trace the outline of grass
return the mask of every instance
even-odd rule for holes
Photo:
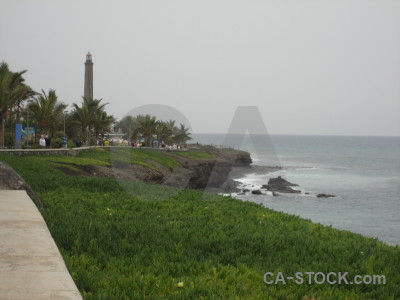
[[[327,227],[290,215],[273,211],[255,204],[189,190],[181,191],[163,186],[138,182],[130,183],[131,191],[143,191],[147,192],[131,193],[122,188],[115,179],[65,175],[50,165],[52,160],[64,159],[60,157],[15,157],[2,154],[0,160],[10,163],[25,179],[39,196],[45,207],[42,213],[76,284],[85,299],[284,299],[400,299],[400,249],[360,235]],[[358,274],[386,274],[387,285],[345,285],[289,284],[267,285],[263,282],[263,274],[268,271],[276,273],[280,271],[289,276],[299,272],[349,272],[350,276]],[[158,152],[145,151],[138,154],[140,159],[173,165]],[[90,159],[106,161],[106,153],[91,151],[71,160]]]
[[[184,157],[189,158],[214,158],[215,156],[204,152],[193,150],[189,150],[191,151],[181,152],[176,152],[176,154],[177,154]]]
[[[126,148],[115,148],[111,151],[108,149],[98,148],[93,151],[86,152],[82,152],[78,157],[88,160],[95,158],[99,160],[105,161],[109,163],[111,159],[121,162],[126,163],[141,165],[153,169],[157,169],[158,165],[159,164],[171,170],[180,165],[177,161],[169,156],[165,153],[161,151],[144,149]]]
[[[151,169],[157,169],[161,165],[172,171],[176,167],[180,165],[178,162],[167,154],[161,151],[144,149],[136,149],[116,148],[112,150],[103,148],[97,148],[90,151],[82,152],[76,157],[68,156],[48,156],[50,157],[42,156],[32,157],[31,159],[39,163],[43,163],[53,167],[62,167],[79,172],[80,170],[78,167],[94,165],[101,166],[110,166],[113,160],[114,161],[131,164],[141,165]]]
[[[164,152],[156,150],[140,149],[134,149],[130,151],[131,162],[133,163],[136,162],[140,162],[149,163],[154,166],[154,167],[158,167],[153,163],[153,165],[152,162],[156,162],[171,170],[180,165],[177,161],[166,154]]]

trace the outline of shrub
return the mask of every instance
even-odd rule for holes
[[[68,139],[67,144],[68,148],[75,148],[76,146],[76,145],[73,141],[69,141]]]
[[[54,138],[52,142],[52,148],[61,148],[62,146],[61,142],[61,138]]]
[[[15,144],[15,134],[9,131],[7,131],[6,133],[5,131],[4,138],[4,143],[5,147],[9,148],[13,148]]]

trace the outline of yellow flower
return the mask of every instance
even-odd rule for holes
[[[183,287],[184,285],[184,283],[183,282],[179,282],[177,285],[177,287]]]

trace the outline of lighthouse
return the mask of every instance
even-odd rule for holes
[[[88,52],[86,56],[85,68],[85,72],[84,91],[84,97],[87,99],[93,98],[93,67],[92,56],[90,52]]]

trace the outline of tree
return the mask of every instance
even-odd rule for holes
[[[4,121],[7,116],[11,117],[15,108],[17,112],[16,117],[19,122],[19,113],[22,102],[27,99],[33,96],[35,93],[31,88],[24,83],[24,79],[22,75],[26,73],[26,69],[20,72],[14,72],[10,71],[7,63],[1,61],[0,66],[0,147],[4,147]]]
[[[118,122],[117,127],[122,129],[122,130],[126,135],[128,140],[135,139],[138,132],[139,122],[138,117],[134,117],[130,115],[126,116]]]
[[[110,131],[110,129],[111,125],[115,122],[115,118],[113,116],[109,115],[104,111],[100,111],[102,112],[99,112],[95,115],[93,124],[94,126],[94,130],[96,137],[100,134],[103,138],[105,133]]]
[[[77,103],[73,103],[74,110],[72,114],[72,117],[74,121],[80,128],[82,135],[81,137],[84,142],[90,143],[92,132],[97,138],[99,134],[105,135],[103,134],[110,129],[111,124],[115,122],[114,116],[108,115],[105,111],[105,106],[109,103],[101,103],[103,99],[99,99],[87,98],[83,97],[83,100],[80,107]]]
[[[185,145],[187,141],[193,139],[190,137],[191,133],[189,133],[189,128],[186,128],[181,122],[180,127],[176,133],[175,138],[178,144]]]
[[[83,142],[87,142],[89,138],[89,127],[91,120],[91,114],[87,105],[87,104],[84,103],[80,106],[74,103],[73,105],[74,109],[73,113],[72,114],[72,118],[75,124],[79,126],[81,133],[79,135]]]
[[[52,136],[56,135],[57,128],[62,119],[64,111],[67,106],[61,102],[59,102],[55,90],[50,89],[47,95],[43,89],[42,94],[34,98],[34,101],[27,106],[38,128],[40,129],[41,133],[48,134]]]
[[[74,113],[75,112],[71,111],[65,114],[65,121],[66,125],[65,130],[66,136],[70,138],[71,139],[78,137],[81,131],[81,129],[79,125],[76,121],[74,117]],[[63,124],[60,124],[59,128],[60,132],[62,130],[63,132],[64,128]]]
[[[173,130],[165,122],[159,121],[156,126],[155,129],[155,133],[157,137],[157,139],[161,142],[167,143],[173,134]]]
[[[89,112],[91,116],[91,121],[93,125],[96,117],[96,115],[100,114],[104,111],[105,107],[108,103],[101,103],[102,101],[102,99],[87,98],[83,97],[83,103],[87,105]]]
[[[170,121],[166,121],[165,123],[170,130],[174,132],[174,130],[175,132],[177,128],[175,124],[175,120],[168,120]]]
[[[157,124],[156,117],[148,115],[143,116],[145,117],[138,118],[139,122],[139,124],[138,129],[137,127],[138,132],[142,134],[146,141],[146,146],[151,147],[152,146],[152,142],[153,136],[155,133],[155,129]]]
[[[168,144],[172,144],[175,139],[175,134],[177,133],[178,129],[175,124],[175,120],[170,120],[166,122],[165,123],[171,133],[169,137],[167,138],[165,142]]]

